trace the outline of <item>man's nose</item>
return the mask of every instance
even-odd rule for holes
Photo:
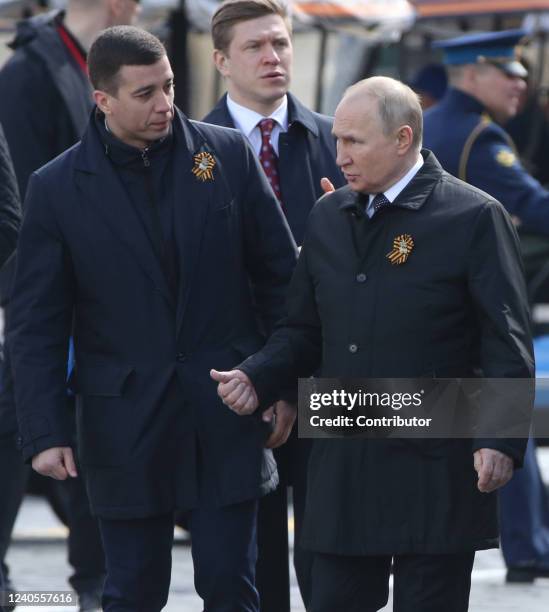
[[[337,163],[338,167],[342,167],[349,164],[349,157],[345,149],[346,148],[339,144],[337,146],[336,161],[336,165]]]
[[[271,44],[266,50],[263,58],[265,62],[276,64],[280,63],[280,58],[274,47]]]
[[[159,113],[166,113],[170,111],[172,107],[172,101],[171,94],[167,94],[163,92],[156,98],[155,111]]]

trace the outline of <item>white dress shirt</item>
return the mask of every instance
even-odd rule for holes
[[[278,156],[278,146],[279,136],[281,132],[286,132],[288,128],[288,106],[287,97],[285,96],[280,106],[272,113],[267,117],[237,103],[227,95],[227,107],[236,127],[242,134],[246,136],[256,154],[259,156],[261,145],[261,133],[257,123],[266,118],[272,118],[275,122],[271,137],[271,145]]]
[[[422,166],[424,162],[422,155],[420,153],[416,162],[412,168],[396,183],[384,192],[383,195],[392,203],[414,177]],[[370,194],[368,204],[366,209],[366,213],[369,218],[372,218],[374,212],[372,204],[373,199],[378,194]]]

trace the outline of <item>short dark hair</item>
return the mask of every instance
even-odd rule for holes
[[[234,25],[241,22],[259,18],[268,15],[279,15],[284,21],[291,36],[292,29],[290,17],[284,0],[225,0],[217,9],[212,17],[211,30],[214,48],[226,53],[232,40],[232,30]]]
[[[119,71],[123,66],[150,65],[155,64],[166,55],[166,49],[158,38],[146,31],[132,26],[114,26],[101,32],[90,48],[88,55],[88,68],[90,81],[95,89],[105,91],[112,95],[117,93],[119,85]]]

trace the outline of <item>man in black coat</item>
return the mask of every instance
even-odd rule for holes
[[[289,92],[292,69],[291,23],[285,6],[274,0],[228,0],[220,5],[212,19],[212,34],[216,67],[225,79],[228,92],[205,118],[206,122],[239,129],[248,139],[265,169],[275,191],[279,195],[286,218],[298,246],[302,243],[308,215],[316,200],[322,194],[321,179],[327,176],[338,188],[345,182],[335,162],[335,139],[331,133],[332,119],[311,111]],[[310,449],[310,440],[298,440],[296,428],[292,428],[296,409],[282,401],[275,404],[276,427],[267,445],[274,449],[281,482],[277,490],[260,501],[258,520],[258,546],[257,583],[263,612],[290,612],[290,585],[288,559],[288,487],[291,486],[294,512],[294,562],[298,582],[304,603],[308,604],[310,592],[311,555],[300,546],[299,541],[306,493],[306,470]],[[266,121],[272,123],[272,131],[267,143],[263,143],[261,127]],[[271,148],[270,156],[264,154],[264,147]],[[269,171],[276,166],[276,175]]]
[[[137,0],[68,0],[65,11],[55,11],[18,22],[15,39],[10,43],[13,53],[0,71],[0,90],[10,93],[0,97],[0,121],[4,126],[12,157],[21,197],[24,203],[29,177],[33,172],[76,143],[84,133],[93,104],[92,92],[87,75],[86,59],[87,51],[97,34],[106,27],[132,22],[140,9]],[[90,515],[84,487],[78,482],[65,483],[37,482],[59,514],[69,525],[69,560],[75,571],[68,581],[79,594],[81,610],[97,609],[104,576],[104,558],[97,526]],[[9,503],[4,504],[0,516],[0,560],[9,579],[4,561],[17,513],[29,479],[30,471],[23,463],[15,442],[17,428],[8,350],[6,349],[0,371],[2,380],[0,398],[0,481]],[[15,267],[13,258],[0,273],[0,302],[9,324],[9,303]]]
[[[527,302],[517,239],[510,217],[494,199],[444,172],[431,152],[421,149],[422,115],[418,97],[403,84],[385,77],[373,77],[350,88],[335,112],[334,133],[338,140],[338,162],[349,184],[320,200],[313,210],[289,293],[286,322],[270,337],[267,346],[229,373],[212,372],[224,401],[240,414],[249,414],[277,399],[278,390],[320,368],[320,377],[377,378],[473,377],[477,371],[487,378],[532,378],[533,362]],[[315,552],[311,612],[368,612],[382,608],[387,603],[391,562],[394,566],[394,610],[436,612],[447,609],[457,612],[467,611],[474,551],[497,546],[496,489],[508,481],[522,460],[526,439],[486,438],[432,439],[315,439],[311,455],[302,544]]]
[[[77,395],[78,451],[93,511],[99,518],[108,565],[102,605],[106,611],[127,610],[159,611],[166,603],[169,591],[174,509],[189,511],[196,587],[208,611],[259,610],[254,581],[256,553],[255,525],[257,499],[275,488],[278,479],[272,452],[263,447],[270,428],[258,415],[242,420],[221,405],[207,371],[213,362],[225,366],[261,346],[263,334],[273,327],[283,310],[283,300],[297,252],[281,210],[251,150],[237,131],[189,121],[173,107],[173,74],[164,48],[154,36],[132,27],[114,27],[99,35],[87,59],[97,107],[81,142],[33,175],[29,188],[27,212],[19,244],[10,338],[23,454],[38,472],[60,479],[77,476],[70,440],[65,384],[68,337],[74,337],[75,365],[69,384]]]

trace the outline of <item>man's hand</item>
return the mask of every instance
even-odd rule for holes
[[[266,448],[276,448],[284,444],[287,440],[290,434],[296,418],[296,407],[287,402],[280,400],[273,406],[263,413],[262,419],[268,423],[275,415],[275,426],[273,431],[265,444]]]
[[[240,415],[248,415],[253,413],[257,408],[259,404],[256,392],[250,380],[246,374],[239,370],[233,370],[226,372],[220,372],[213,369],[210,372],[210,376],[219,383],[217,391],[219,396],[225,405],[235,412]]]
[[[51,477],[58,480],[65,480],[69,476],[74,478],[78,476],[72,448],[68,447],[54,447],[41,452],[32,458],[32,466],[35,471],[42,475]]]
[[[323,177],[320,182],[320,185],[325,195],[326,194],[335,191],[335,188],[333,184],[327,177]]]
[[[513,461],[510,457],[499,451],[493,449],[484,448],[477,450],[474,454],[474,467],[478,475],[478,487],[479,491],[489,493],[506,484],[511,478],[513,474]]]

